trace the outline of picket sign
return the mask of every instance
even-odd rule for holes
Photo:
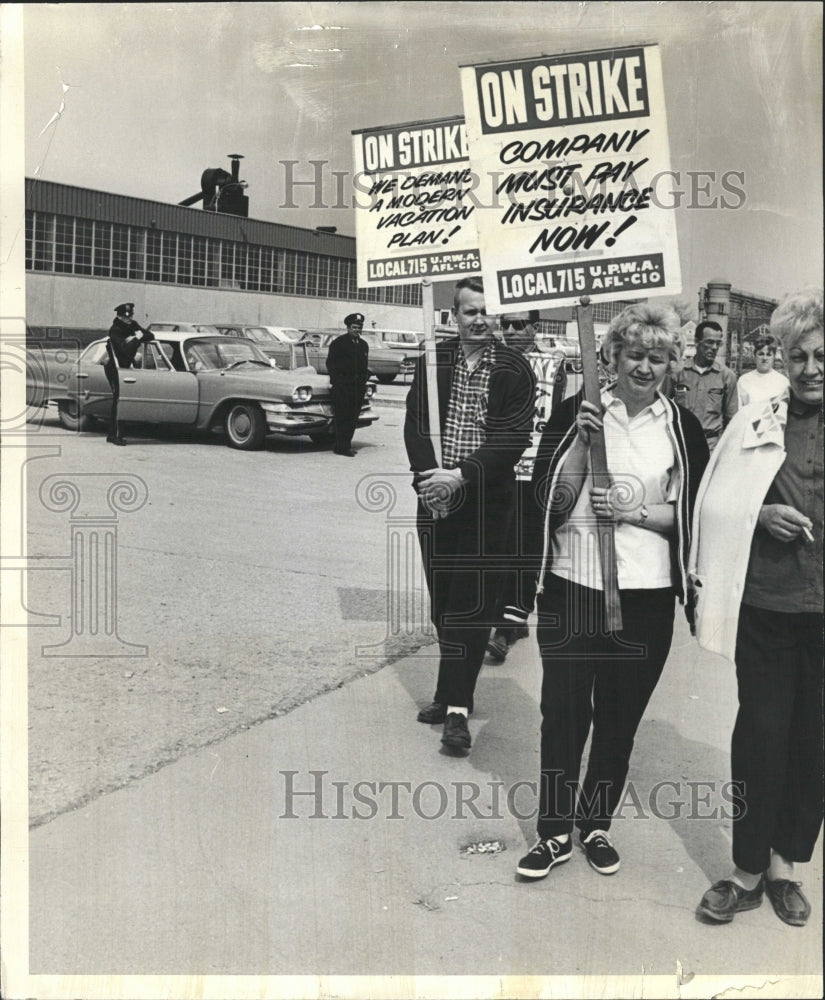
[[[615,525],[612,519],[597,516],[597,534],[605,597],[605,624],[608,631],[616,633],[623,629],[617,571],[615,540]],[[583,296],[577,309],[577,320],[583,370],[584,398],[597,406],[601,407],[601,390],[598,377],[596,343],[590,298]],[[605,441],[603,431],[591,432],[590,463],[594,484],[609,487],[611,482],[607,464]]]
[[[441,467],[442,461],[441,435],[438,390],[437,386],[436,341],[434,331],[434,302],[432,281],[426,279],[422,280],[422,304],[424,315],[424,349],[430,435],[436,460],[436,467]]]

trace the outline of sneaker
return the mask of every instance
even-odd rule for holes
[[[518,862],[517,873],[523,877],[537,879],[547,876],[552,867],[568,860],[572,854],[572,841],[570,837],[563,843],[554,838],[544,839],[540,838],[532,849]]]
[[[472,744],[467,722],[467,717],[460,713],[450,712],[446,717],[441,743],[446,746],[458,749],[469,749]]]
[[[592,868],[601,874],[607,875],[617,872],[620,866],[620,857],[611,843],[608,835],[605,831],[595,830],[582,839],[580,835],[580,843],[586,854],[588,861]]]
[[[510,635],[509,630],[497,629],[487,644],[487,651],[496,662],[504,662],[509,651],[510,641]]]

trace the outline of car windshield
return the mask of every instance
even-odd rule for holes
[[[269,331],[262,327],[246,327],[244,334],[247,338],[258,343],[262,342],[267,343],[277,342],[277,338]]]
[[[231,338],[222,338],[218,340],[206,339],[188,339],[184,346],[184,353],[189,369],[194,371],[209,370],[221,370],[240,362],[253,361],[269,366],[269,361],[252,342]]]

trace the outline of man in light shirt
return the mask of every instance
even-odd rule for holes
[[[673,400],[694,414],[702,426],[710,451],[715,447],[723,431],[738,409],[738,401],[736,389],[737,378],[734,372],[716,358],[722,342],[722,330],[720,325],[713,321],[705,321],[696,326],[695,337],[695,358],[685,364],[674,383]]]

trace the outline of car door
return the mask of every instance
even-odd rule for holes
[[[83,352],[69,374],[69,383],[67,387],[69,396],[76,398],[85,415],[108,418],[111,412],[111,390],[104,369],[104,365],[108,357],[105,340],[92,345]]]
[[[199,392],[198,379],[195,373],[175,371],[158,344],[150,342],[139,347],[133,367],[120,370],[120,401],[117,414],[120,420],[153,423],[191,424],[196,422],[198,412]]]

